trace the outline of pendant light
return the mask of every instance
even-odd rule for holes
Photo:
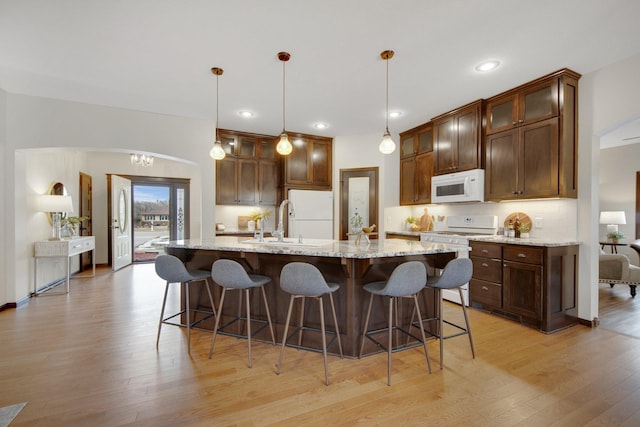
[[[286,52],[279,52],[277,56],[283,65],[283,103],[282,101],[283,108],[283,112],[282,116],[283,122],[283,129],[281,134],[280,139],[276,146],[276,150],[279,154],[284,155],[289,155],[292,151],[292,145],[285,130],[285,66],[286,62],[290,59],[290,54]]]
[[[379,146],[379,151],[383,154],[389,154],[393,153],[396,147],[395,143],[392,139],[388,127],[388,120],[389,114],[388,107],[389,91],[388,74],[389,76],[388,67],[389,61],[394,55],[394,51],[390,50],[384,50],[380,55],[382,59],[386,61],[386,108],[385,112],[386,122],[386,127],[384,135],[382,140]]]
[[[213,159],[217,160],[221,160],[225,158],[226,154],[222,147],[221,142],[218,135],[218,86],[219,76],[223,74],[223,69],[216,67],[212,67],[211,71],[216,77],[216,111],[215,134],[215,141],[213,147],[210,151],[210,155]]]

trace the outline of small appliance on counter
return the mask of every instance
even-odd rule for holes
[[[452,246],[469,247],[469,238],[477,236],[482,236],[495,235],[498,228],[498,217],[491,215],[469,215],[461,216],[453,215],[446,218],[446,228],[438,230],[434,227],[433,231],[420,233],[420,240],[424,242],[429,242],[445,244]],[[449,290],[445,289],[443,291],[443,298],[456,303],[461,304],[459,293],[455,290]],[[465,304],[469,306],[469,287],[467,282],[462,288]],[[469,256],[467,251],[463,251],[458,253],[458,257],[465,258]],[[441,220],[440,224],[445,224]]]

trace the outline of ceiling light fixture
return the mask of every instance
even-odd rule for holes
[[[283,63],[283,86],[283,103],[282,101],[283,111],[282,117],[283,125],[283,129],[281,134],[280,139],[276,146],[276,150],[279,154],[284,155],[289,155],[292,151],[292,145],[285,130],[285,66],[286,62],[290,59],[290,54],[286,52],[279,52],[277,55],[279,60]]]
[[[402,112],[396,111],[395,112],[391,112],[387,115],[391,118],[396,118],[401,116],[402,114]]]
[[[222,147],[218,134],[218,90],[219,76],[223,74],[223,69],[216,67],[212,67],[211,71],[216,77],[216,110],[215,133],[215,139],[214,144],[212,148],[209,153],[212,158],[216,160],[222,160],[227,155]]]
[[[152,167],[154,162],[154,157],[149,155],[135,153],[130,155],[130,160],[132,165],[136,166],[147,167]]]
[[[389,154],[393,153],[396,147],[395,143],[392,139],[388,127],[388,121],[389,115],[388,106],[389,92],[388,75],[389,77],[388,66],[389,60],[394,56],[394,52],[391,50],[384,50],[380,55],[382,59],[386,61],[386,112],[385,116],[386,120],[386,127],[384,135],[382,140],[379,146],[379,151],[383,154]]]
[[[241,116],[247,118],[253,117],[254,115],[254,113],[250,111],[246,111],[240,111],[239,114]]]
[[[479,72],[487,72],[495,69],[500,65],[500,61],[494,60],[488,60],[490,61],[485,61],[479,64],[475,67],[475,70]]]
[[[314,128],[319,129],[325,129],[329,126],[325,123],[321,122],[314,124]]]

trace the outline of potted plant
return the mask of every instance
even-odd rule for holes
[[[617,244],[619,240],[625,237],[624,234],[618,231],[612,231],[607,234],[607,238],[611,240],[613,242],[611,243]]]
[[[413,216],[408,216],[405,221],[406,221],[407,226],[407,230],[412,230],[417,226],[416,221],[417,223],[417,218]]]
[[[531,227],[529,224],[522,224],[519,226],[520,236],[522,238],[529,238],[530,236],[529,234]]]
[[[78,228],[80,224],[84,221],[89,219],[89,217],[83,216],[80,217],[76,216],[68,216],[61,219],[61,226],[67,229],[70,236],[74,237],[78,235]]]
[[[257,229],[261,229],[263,220],[268,218],[271,216],[272,212],[271,210],[265,209],[257,209],[252,212],[249,215],[255,223],[255,228]]]

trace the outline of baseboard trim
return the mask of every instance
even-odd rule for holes
[[[9,303],[6,303],[1,306],[0,307],[0,311],[3,311],[9,309],[14,309],[18,307],[17,303],[13,302]]]
[[[590,321],[586,319],[578,318],[578,323],[582,325],[587,326],[591,328],[595,328],[595,327],[599,326],[599,319],[596,317],[594,317],[594,319]]]

